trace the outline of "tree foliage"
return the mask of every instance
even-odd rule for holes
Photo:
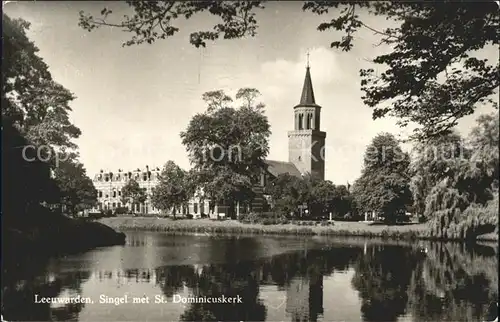
[[[51,177],[50,165],[37,159],[35,150],[31,149],[27,149],[24,158],[22,152],[24,148],[33,144],[23,136],[16,127],[2,119],[2,214],[5,224],[9,225],[15,222],[19,223],[25,221],[26,216],[33,208],[42,203],[46,203],[53,204],[57,203],[59,196],[58,188],[55,182]],[[35,161],[28,161],[27,159]]]
[[[326,21],[319,24],[317,30],[322,31],[333,30],[342,32],[341,39],[332,41],[330,46],[347,52],[353,48],[356,33],[365,28],[381,38],[377,45],[383,44],[390,48],[389,52],[373,58],[372,63],[379,68],[360,69],[364,103],[373,108],[373,119],[390,115],[399,118],[398,124],[403,127],[412,122],[420,126],[415,130],[414,137],[420,140],[449,132],[461,117],[472,114],[477,107],[484,103],[493,104],[492,98],[498,88],[499,62],[482,59],[478,53],[481,49],[498,44],[499,17],[497,4],[493,2],[484,3],[479,6],[473,3],[446,1],[439,3],[411,3],[395,1],[374,2],[368,1],[304,1],[303,10],[321,16],[329,16]],[[104,25],[122,28],[134,36],[124,45],[148,43],[174,35],[179,29],[173,26],[174,21],[181,17],[188,18],[206,11],[221,18],[222,22],[214,25],[212,30],[199,31],[191,34],[190,42],[197,47],[206,45],[206,41],[218,39],[221,34],[226,39],[255,36],[258,24],[255,14],[255,10],[264,8],[265,1],[212,1],[198,2],[192,1],[178,2],[172,1],[151,3],[147,1],[127,1],[134,13],[132,17],[127,17],[116,23],[108,21],[112,10],[106,9],[102,10],[100,19],[81,12],[80,26],[89,31]],[[377,16],[391,21],[394,25],[383,30],[378,30],[366,24],[366,15]]]
[[[337,217],[342,217],[350,213],[354,212],[352,199],[350,194],[345,185],[334,185],[329,179],[324,181],[317,181],[313,182],[310,201],[313,212],[321,215],[325,215],[331,213]]]
[[[310,192],[307,183],[303,178],[299,178],[286,173],[278,175],[276,178],[267,182],[265,191],[270,197],[272,210],[284,215],[297,214],[299,205],[308,204],[310,197]]]
[[[425,211],[426,199],[432,188],[436,186],[439,182],[451,175],[452,169],[456,168],[457,163],[466,160],[470,157],[470,150],[466,147],[463,139],[456,133],[435,137],[425,142],[416,143],[412,152],[412,159],[410,165],[410,171],[411,179],[410,187],[413,197],[415,210],[419,216],[423,216]],[[421,217],[422,221],[426,218]]]
[[[341,185],[336,186],[331,181],[319,180],[311,176],[301,177],[297,177],[286,173],[279,175],[275,178],[267,182],[265,192],[270,196],[271,204],[273,210],[282,214],[287,215],[299,213],[299,206],[306,205],[309,211],[309,215],[314,217],[326,215],[331,212],[337,216],[342,216],[354,211],[351,195],[345,186]]]
[[[69,103],[75,98],[71,92],[53,80],[46,64],[38,54],[39,50],[33,42],[28,39],[26,33],[30,25],[27,21],[20,19],[13,20],[3,13],[3,31],[2,98],[2,117],[7,119],[18,127],[22,133],[33,143],[53,147],[77,148],[75,144],[70,140],[78,137],[81,133],[79,129],[70,122],[68,114],[71,110]]]
[[[374,211],[377,213],[382,214],[387,221],[395,221],[399,215],[404,214],[407,207],[411,202],[412,198],[409,186],[410,179],[407,173],[409,165],[409,157],[407,153],[403,152],[394,136],[388,133],[384,133],[376,136],[366,150],[364,160],[364,166],[361,176],[356,181],[353,187],[353,194],[362,211]]]
[[[2,142],[4,147],[2,155],[2,176],[6,177],[5,194],[15,196],[6,198],[13,200],[6,213],[18,216],[28,213],[41,204],[50,205],[60,203],[60,198],[66,193],[72,179],[67,177],[59,181],[51,178],[51,174],[62,173],[68,169],[57,169],[64,154],[75,153],[76,146],[71,140],[80,136],[80,130],[69,121],[70,102],[75,98],[68,90],[53,80],[46,64],[38,54],[39,50],[27,35],[30,24],[22,19],[12,19],[3,13],[2,30],[3,49],[2,66]],[[76,179],[86,181],[84,174]],[[87,185],[81,188],[85,191],[92,188]],[[88,199],[80,194],[83,200]]]
[[[159,183],[153,190],[151,199],[154,206],[155,207],[165,212],[173,209],[174,218],[177,209],[186,204],[193,195],[194,190],[187,172],[182,169],[172,161],[168,161],[165,165],[161,174]]]
[[[247,35],[252,36],[256,35],[257,23],[253,9],[261,8],[260,1],[238,1],[234,2],[226,1],[164,1],[160,2],[138,1],[125,1],[133,9],[134,13],[133,17],[125,16],[123,21],[115,23],[109,22],[109,17],[113,11],[105,7],[101,12],[101,18],[96,18],[81,11],[79,25],[86,30],[90,31],[103,25],[117,27],[134,35],[122,45],[126,46],[145,43],[151,44],[159,39],[165,39],[176,34],[180,29],[174,25],[175,20],[179,18],[190,19],[194,14],[207,13],[220,19],[218,23],[214,25],[212,29],[193,32],[190,36],[190,43],[197,47],[205,47],[207,41],[212,41],[220,38],[229,39],[241,38]]]
[[[80,211],[89,209],[95,206],[97,202],[97,191],[94,186],[92,180],[86,175],[86,171],[82,163],[79,162],[72,157],[67,160],[59,163],[59,165],[54,172],[54,178],[60,190],[60,204],[64,206],[69,214],[75,215]]]
[[[207,105],[206,112],[195,115],[191,120],[186,130],[181,133],[182,142],[186,147],[193,169],[192,180],[209,199],[220,201],[246,200],[253,196],[253,187],[258,181],[261,171],[264,166],[264,160],[269,151],[268,140],[270,133],[270,128],[268,120],[263,111],[263,103],[255,104],[254,100],[259,93],[256,89],[240,89],[236,97],[244,102],[240,107],[233,107],[233,99],[220,90],[206,93],[202,96]]]
[[[129,204],[133,207],[143,203],[147,200],[147,196],[144,190],[142,189],[137,181],[131,178],[123,187],[121,191],[121,200],[124,205]]]
[[[360,70],[364,103],[373,108],[374,119],[390,115],[399,118],[399,125],[405,126],[411,121],[421,126],[415,133],[416,137],[421,139],[449,132],[461,117],[472,114],[481,103],[495,104],[492,97],[499,85],[499,62],[479,58],[477,51],[490,45],[498,45],[499,18],[497,5],[492,2],[478,6],[472,3],[454,2],[449,1],[438,3],[368,2],[311,2],[304,4],[304,9],[320,15],[327,14],[330,8],[342,8],[341,14],[322,24],[317,28],[322,31],[332,29],[345,32],[345,36],[339,41],[332,42],[331,46],[347,51],[352,48],[355,33],[362,28],[367,28],[381,36],[381,43],[391,47],[393,51],[375,57],[372,63],[387,69],[380,74],[373,68]],[[380,30],[376,30],[365,24],[359,17],[360,10],[394,21],[397,26]]]
[[[456,238],[474,240],[478,235],[498,230],[498,206],[496,200],[498,200],[498,167],[499,163],[498,148],[499,139],[498,134],[499,128],[498,113],[479,117],[467,141],[467,145],[471,152],[468,158],[460,158],[449,164],[447,173],[432,188],[425,200],[426,207],[425,212],[426,217],[430,218],[430,233],[434,236],[448,238]]]

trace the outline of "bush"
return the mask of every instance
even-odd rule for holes
[[[101,212],[90,212],[89,211],[87,219],[88,218],[90,220],[96,220],[104,217],[104,214]]]
[[[115,213],[116,215],[127,214],[129,213],[129,211],[127,207],[119,207],[115,209]]]
[[[275,214],[277,213],[271,212],[263,212],[261,213],[257,213],[241,214],[239,220],[240,222],[245,223],[249,223],[253,224],[260,223],[264,225],[286,224],[290,222],[286,219],[286,217]]]

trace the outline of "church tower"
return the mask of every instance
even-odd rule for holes
[[[303,175],[310,174],[318,177],[319,179],[324,180],[325,172],[325,143],[326,133],[320,130],[320,118],[321,106],[316,104],[313,89],[310,71],[309,63],[307,63],[305,78],[300,103],[294,107],[294,130],[288,132],[289,144],[289,162],[293,163],[296,167]]]

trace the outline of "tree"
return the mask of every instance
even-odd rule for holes
[[[414,207],[421,221],[427,220],[424,216],[426,200],[432,188],[451,174],[451,170],[456,167],[456,163],[469,159],[470,155],[470,150],[466,147],[463,139],[456,132],[451,134],[435,137],[425,142],[420,142],[415,145],[412,154],[412,158],[409,171],[411,176],[410,188],[412,192],[414,203]]]
[[[312,186],[311,192],[312,210],[313,213],[317,213],[322,215],[326,213],[326,214],[332,211],[334,206],[334,201],[336,198],[336,188],[334,184],[330,181],[326,180],[327,181],[320,181],[316,184]]]
[[[94,186],[92,180],[86,175],[86,171],[82,164],[73,158],[67,160],[59,163],[59,166],[55,169],[54,174],[55,180],[60,190],[61,198],[60,204],[63,206],[68,213],[74,216],[80,211],[89,209],[96,205],[97,201],[97,191]]]
[[[354,210],[352,207],[352,201],[350,197],[350,194],[345,185],[335,185],[330,181],[316,180],[311,182],[310,200],[311,208],[313,214],[323,215],[331,213],[337,216],[343,216]]]
[[[43,203],[56,204],[59,198],[59,191],[55,181],[51,177],[50,165],[36,158],[36,150],[32,149],[26,150],[26,154],[23,156],[22,152],[24,148],[33,145],[19,131],[14,125],[2,118],[2,126],[1,130],[2,142],[2,208],[3,222],[6,226],[19,225],[26,225],[27,221],[26,216],[32,214],[33,209]]]
[[[425,215],[430,218],[430,234],[437,237],[466,239],[473,242],[478,235],[498,230],[498,166],[499,162],[498,149],[499,140],[498,135],[499,128],[498,113],[490,115],[482,116],[478,118],[476,127],[472,130],[467,143],[472,152],[469,158],[461,158],[450,164],[447,173],[431,190],[426,199]]]
[[[253,187],[257,183],[264,165],[264,160],[269,151],[268,140],[270,133],[270,128],[267,118],[263,112],[263,104],[255,104],[254,100],[259,93],[256,89],[243,89],[238,91],[237,98],[245,102],[239,107],[232,106],[233,99],[220,90],[206,93],[202,96],[207,105],[207,111],[196,115],[192,118],[186,130],[181,133],[182,142],[186,147],[193,169],[192,179],[194,184],[201,189],[208,198],[216,202],[228,202],[230,206],[239,201],[247,201],[253,197]]]
[[[383,44],[389,47],[389,52],[375,57],[371,62],[383,70],[379,76],[375,68],[360,70],[364,103],[373,109],[373,119],[391,115],[400,119],[398,124],[403,127],[412,122],[418,125],[413,137],[419,140],[449,132],[461,117],[472,114],[483,102],[496,105],[491,99],[499,87],[499,63],[479,58],[478,51],[491,45],[498,45],[499,16],[497,4],[493,2],[483,3],[479,6],[473,3],[448,1],[437,3],[410,3],[395,1],[374,2],[366,1],[304,1],[303,10],[318,15],[325,15],[335,11],[329,19],[318,26],[319,31],[334,30],[343,32],[341,39],[333,41],[329,46],[345,51],[352,50],[356,31],[365,28],[381,38],[378,45]],[[119,27],[133,35],[124,45],[151,43],[159,39],[166,39],[180,30],[172,25],[180,16],[188,19],[197,14],[208,12],[222,21],[209,29],[193,32],[189,41],[197,47],[206,45],[206,41],[213,41],[222,36],[225,40],[255,35],[258,25],[255,14],[256,9],[263,9],[265,1],[249,1],[227,2],[209,1],[159,2],[153,4],[147,1],[127,1],[135,14],[115,23],[109,21],[111,10],[104,8],[99,19],[81,12],[79,26],[90,31],[101,26]],[[360,18],[360,13],[385,18],[395,25],[380,31],[375,29]]]
[[[194,190],[187,172],[182,169],[172,161],[168,161],[165,165],[161,174],[159,183],[153,190],[152,197],[151,199],[154,206],[163,211],[167,211],[173,208],[173,215],[175,220],[176,210],[187,203],[194,193]]]
[[[46,64],[38,54],[39,50],[26,34],[30,24],[22,19],[12,19],[3,13],[2,30],[3,58],[2,71],[2,131],[5,146],[11,146],[13,150],[5,149],[6,154],[2,154],[3,172],[7,177],[6,181],[9,192],[14,195],[19,204],[10,209],[16,214],[21,214],[33,211],[27,208],[57,203],[60,196],[60,188],[50,176],[55,171],[61,156],[65,151],[60,149],[75,150],[76,146],[71,140],[80,136],[80,130],[70,122],[68,114],[71,109],[69,104],[75,98],[69,91],[53,80]]]
[[[310,196],[310,191],[304,179],[293,176],[287,173],[280,174],[272,180],[268,181],[266,188],[266,193],[270,196],[273,210],[284,215],[297,214],[299,206],[309,202]]]
[[[134,179],[130,179],[124,186],[121,191],[121,200],[124,205],[130,204],[133,212],[135,208],[135,205],[139,205],[143,203],[147,200],[147,196],[144,190],[140,187],[138,182]]]
[[[2,117],[7,119],[15,125],[32,143],[54,147],[77,148],[71,139],[78,138],[82,132],[70,122],[68,113],[71,109],[69,104],[75,97],[65,88],[53,80],[46,64],[37,54],[39,50],[33,42],[28,39],[26,32],[31,24],[21,19],[13,20],[3,13],[3,56],[4,64],[2,68]]]
[[[468,138],[468,143],[472,152],[471,158],[472,162],[471,172],[475,172],[479,171],[483,173],[483,177],[487,178],[492,188],[498,190],[499,182],[499,147],[500,133],[499,114],[498,112],[479,116],[477,120],[477,125],[472,129]]]
[[[340,216],[344,216],[348,214],[354,215],[356,210],[354,206],[353,198],[351,194],[345,185],[336,185],[334,191],[334,197],[332,203],[332,207],[330,211]]]
[[[404,214],[407,206],[411,203],[412,199],[409,184],[410,179],[408,175],[409,158],[408,154],[403,152],[394,136],[388,133],[384,133],[376,136],[367,148],[364,158],[364,166],[361,176],[356,181],[353,187],[353,194],[357,203],[363,211],[373,211],[383,214],[385,220],[389,222],[393,222],[397,220],[399,216]]]

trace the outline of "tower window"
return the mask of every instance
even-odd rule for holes
[[[301,156],[299,156],[298,159],[298,161],[301,161]]]
[[[303,129],[303,114],[299,114],[299,120],[298,129],[301,130]]]

